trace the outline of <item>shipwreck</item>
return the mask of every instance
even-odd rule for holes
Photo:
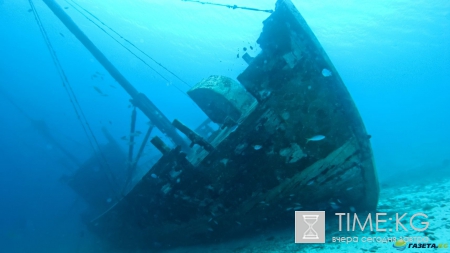
[[[249,65],[238,77],[229,77],[212,75],[198,82],[187,93],[209,118],[196,129],[190,129],[178,120],[170,122],[164,115],[146,96],[135,89],[90,41],[63,10],[53,0],[43,0],[52,11],[83,44],[128,93],[134,106],[142,111],[158,129],[171,139],[174,145],[170,145],[160,137],[144,139],[156,147],[162,155],[139,181],[125,192],[113,192],[106,186],[113,175],[94,173],[99,169],[95,158],[88,160],[66,181],[90,206],[83,217],[89,230],[115,247],[129,249],[148,249],[156,246],[165,247],[218,242],[242,235],[251,235],[272,227],[293,227],[295,210],[369,211],[376,209],[379,189],[369,136],[353,101],[338,73],[313,33],[294,5],[288,0],[277,0],[275,10],[263,23],[263,29],[258,40],[261,52],[253,57],[247,54],[241,58]],[[128,158],[112,137],[105,132],[110,142],[103,147],[110,156],[113,164],[121,164]],[[129,185],[129,174],[133,169],[116,166],[111,171],[119,186]],[[209,128],[209,121],[218,124],[218,129]]]

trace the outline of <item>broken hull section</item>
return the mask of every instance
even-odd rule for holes
[[[100,216],[86,223],[90,230],[116,247],[142,249],[158,246],[176,246],[220,241],[238,236],[258,233],[262,229],[275,226],[294,227],[294,210],[333,210],[348,211],[353,208],[357,211],[375,210],[378,200],[379,188],[369,139],[361,118],[343,82],[309,27],[290,1],[278,1],[275,12],[264,22],[264,27],[258,42],[262,51],[237,78],[240,83],[231,84],[236,90],[227,85],[200,83],[191,89],[191,94],[211,91],[224,99],[222,105],[228,101],[234,116],[215,118],[224,126],[205,139],[213,148],[208,150],[197,144],[189,155],[176,148],[168,151],[124,198]],[[201,96],[190,95],[208,115],[207,109],[200,101]],[[311,136],[324,135],[325,139],[318,141],[307,141]],[[237,103],[233,100],[243,98],[248,99],[249,103]],[[247,92],[246,96],[242,92],[236,85]]]

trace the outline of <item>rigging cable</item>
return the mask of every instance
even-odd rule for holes
[[[155,72],[163,79],[169,83],[172,82],[162,75],[162,74],[152,67],[143,59],[137,55],[114,37],[98,24],[77,8],[79,8],[83,10],[108,29],[115,33],[118,37],[122,39],[151,60],[179,80],[184,84],[190,88],[193,87],[163,65],[157,61],[152,57],[139,48],[133,43],[124,37],[112,28],[106,24],[98,18],[93,14],[72,0],[65,0],[71,6],[78,12],[91,22],[115,41],[125,49],[146,65]],[[179,88],[175,85],[172,85],[181,92],[186,93]],[[73,6],[76,5],[77,7]]]
[[[242,7],[235,5],[220,4],[216,3],[206,2],[194,0],[180,0],[186,2],[191,2],[198,3],[206,5],[211,5],[225,7],[232,9],[240,9],[253,11],[257,11],[271,13],[275,12],[272,10],[264,10],[255,8],[247,7]]]
[[[106,159],[100,148],[100,146],[95,136],[79,103],[73,90],[62,66],[51,43],[47,33],[38,14],[34,4],[32,0],[28,0],[44,40],[49,51],[54,64],[61,79],[63,87],[64,87],[69,97],[70,102],[81,125],[85,134],[88,139],[89,143],[101,164],[101,161],[98,156],[100,155],[106,165],[106,171],[105,175],[110,186],[115,195],[116,198],[120,198],[119,197],[114,187],[113,182],[118,186],[117,180],[112,172]]]

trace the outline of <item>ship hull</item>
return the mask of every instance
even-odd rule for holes
[[[236,236],[251,235],[272,227],[293,227],[295,210],[356,211],[374,210],[377,206],[379,190],[370,141],[362,120],[352,99],[339,75],[309,27],[290,1],[278,1],[275,12],[264,22],[264,27],[258,42],[263,51],[249,62],[249,66],[238,77],[239,84],[251,97],[250,102],[237,105],[232,103],[232,96],[211,85],[200,84],[192,88],[191,94],[211,91],[221,96],[237,108],[232,124],[226,124],[206,139],[214,149],[206,150],[204,146],[195,145],[191,154],[183,153],[179,147],[167,152],[123,199],[100,216],[87,222],[89,229],[116,247],[139,249],[219,242]],[[324,137],[309,140],[318,134]]]

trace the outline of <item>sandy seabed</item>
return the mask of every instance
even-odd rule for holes
[[[181,253],[204,252],[222,253],[229,252],[255,253],[264,252],[276,253],[281,252],[380,252],[401,252],[394,247],[393,241],[387,242],[387,238],[397,238],[406,237],[407,243],[405,252],[431,252],[433,248],[412,248],[416,242],[416,247],[420,247],[419,243],[424,243],[424,240],[430,240],[426,243],[444,247],[446,243],[450,247],[450,178],[443,178],[424,182],[417,181],[403,186],[391,185],[382,185],[377,212],[387,214],[379,218],[386,220],[391,216],[394,221],[397,213],[400,218],[404,213],[408,213],[400,220],[408,231],[404,231],[400,226],[397,233],[395,221],[380,224],[380,228],[386,228],[386,232],[374,232],[367,228],[362,233],[358,227],[359,232],[335,231],[327,231],[326,244],[294,244],[294,231],[290,230],[268,232],[257,237],[242,239],[214,245],[180,248],[162,251],[166,253]],[[420,229],[426,226],[420,222],[429,222],[428,228],[423,231],[414,231],[410,225],[410,218],[417,213],[424,213],[428,218],[417,216],[413,219],[413,225]],[[358,242],[332,242],[333,237],[358,237]],[[385,238],[385,242],[366,242],[369,237],[379,241]],[[439,252],[450,252],[450,248],[442,248]],[[358,216],[363,224],[367,216]],[[373,226],[375,231],[375,217],[373,217]],[[334,227],[338,228],[337,218]],[[391,226],[393,231],[388,231]],[[432,247],[430,244],[424,247]]]

